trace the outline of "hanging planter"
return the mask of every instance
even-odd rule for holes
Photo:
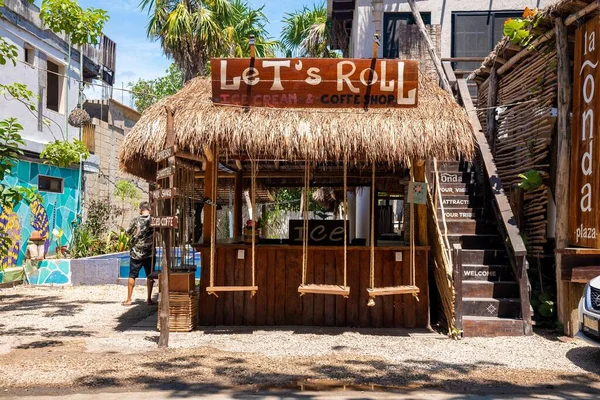
[[[74,127],[78,128],[88,124],[90,124],[91,120],[90,115],[85,110],[81,109],[78,105],[69,115],[68,120],[69,124]]]

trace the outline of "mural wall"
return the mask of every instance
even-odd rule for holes
[[[27,243],[33,231],[38,230],[46,241],[45,247],[48,255],[54,255],[56,251],[56,244],[52,234],[53,229],[63,229],[62,245],[66,245],[72,238],[72,223],[76,220],[77,214],[79,170],[67,168],[60,168],[30,161],[20,160],[3,183],[13,186],[33,187],[37,188],[39,176],[43,175],[63,179],[63,189],[61,193],[57,193],[40,191],[42,202],[36,202],[29,205],[20,202],[13,210],[7,209],[0,210],[0,226],[4,228],[11,238],[13,243],[7,258],[0,260],[2,267],[7,268],[20,266],[24,263]]]

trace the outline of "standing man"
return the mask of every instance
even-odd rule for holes
[[[140,215],[133,220],[126,232],[131,238],[130,263],[130,272],[128,282],[128,291],[127,300],[121,304],[129,307],[132,303],[132,295],[136,280],[142,267],[144,268],[147,278],[147,299],[146,303],[149,305],[155,304],[151,298],[154,281],[150,276],[152,272],[153,231],[150,225],[150,212],[151,208],[149,202],[141,202],[139,207],[140,211]]]

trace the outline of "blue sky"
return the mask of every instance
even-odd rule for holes
[[[139,0],[79,0],[79,4],[83,7],[92,7],[105,9],[110,14],[110,19],[107,23],[104,30],[105,34],[117,43],[117,69],[115,89],[120,89],[122,85],[127,89],[127,83],[135,81],[139,78],[150,79],[163,75],[171,62],[163,54],[158,43],[149,41],[146,37],[147,14],[138,10]],[[255,7],[265,6],[264,11],[270,21],[267,27],[271,36],[277,38],[281,30],[281,21],[285,13],[302,8],[303,5],[312,5],[315,0],[248,0]],[[119,101],[123,100],[127,105],[131,105],[129,95],[125,92],[121,97],[122,91],[114,90],[114,98]],[[99,87],[94,90],[86,91],[87,98],[96,98],[102,95]]]

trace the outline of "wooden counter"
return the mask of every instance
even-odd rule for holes
[[[251,297],[250,292],[220,293],[218,298],[206,293],[210,269],[210,246],[196,246],[201,253],[203,263],[200,293],[200,325],[208,326],[221,325],[299,325],[322,326],[377,327],[429,327],[429,299],[427,262],[428,247],[416,247],[416,284],[420,290],[418,303],[412,295],[401,295],[378,297],[374,307],[367,307],[370,270],[370,248],[366,246],[348,246],[347,260],[347,282],[350,287],[350,296],[346,299],[341,296],[308,294],[301,297],[297,291],[302,279],[302,245],[258,244],[256,248],[256,267],[255,282],[258,287],[257,296]],[[219,286],[251,286],[252,245],[221,243],[216,246],[214,285]],[[410,248],[405,246],[376,246],[375,259],[375,279],[377,287],[404,285],[410,284]],[[343,247],[331,246],[309,247],[307,274],[307,283],[326,284],[343,284]],[[402,252],[402,261],[396,261],[396,252]],[[238,259],[239,250],[244,250],[243,259]]]

